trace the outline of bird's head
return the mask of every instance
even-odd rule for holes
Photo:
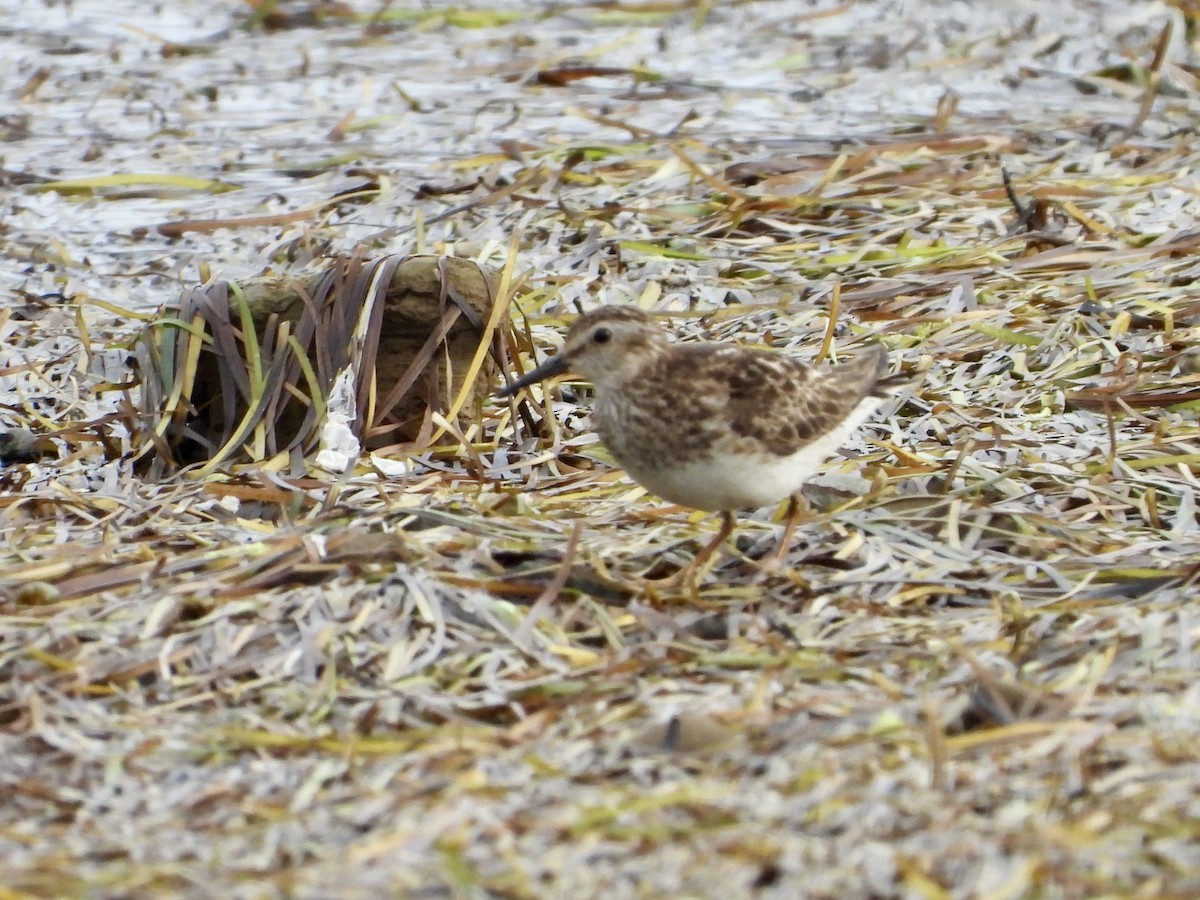
[[[500,393],[504,396],[510,396],[525,386],[559,375],[574,372],[601,388],[634,376],[648,360],[670,344],[669,336],[648,314],[636,308],[623,307],[604,307],[580,316],[569,330],[562,351],[512,383]]]

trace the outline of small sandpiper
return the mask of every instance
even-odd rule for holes
[[[505,397],[535,382],[574,371],[595,385],[594,426],[614,458],[642,487],[670,502],[723,515],[721,529],[686,568],[688,576],[697,571],[733,532],[736,510],[772,505],[790,496],[788,524],[781,539],[780,554],[785,553],[797,520],[797,491],[900,384],[885,375],[887,357],[879,344],[838,365],[814,367],[782,352],[709,342],[675,343],[650,315],[634,307],[603,307],[580,316],[570,328],[562,351],[504,388]]]

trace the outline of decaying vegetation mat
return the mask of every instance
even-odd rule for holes
[[[5,896],[204,894],[551,896],[747,896],[1190,896],[1200,881],[1200,691],[1195,678],[1200,375],[1196,374],[1198,232],[1184,224],[1200,154],[1192,136],[1093,135],[1090,123],[1065,121],[1053,139],[1006,129],[958,128],[816,146],[793,155],[645,134],[600,148],[526,147],[517,192],[476,187],[464,221],[522,211],[518,250],[555,245],[560,266],[531,271],[514,313],[544,353],[579,301],[636,302],[661,311],[680,335],[832,351],[865,333],[880,336],[902,369],[921,373],[911,395],[870,428],[810,491],[815,513],[781,571],[756,566],[781,526],[766,510],[742,519],[738,554],[727,553],[696,598],[660,587],[714,527],[697,514],[658,503],[609,466],[586,426],[587,392],[567,385],[524,418],[495,401],[464,431],[449,424],[403,473],[371,455],[343,476],[314,469],[301,478],[247,466],[188,481],[134,478],[118,418],[95,426],[69,413],[95,384],[79,346],[37,353],[37,320],[23,324],[30,401],[10,402],[12,422],[57,432],[57,458],[5,468],[0,666],[4,758],[0,826]],[[1000,161],[1016,174],[1009,200]]]

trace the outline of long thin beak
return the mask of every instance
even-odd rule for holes
[[[540,365],[508,385],[499,392],[500,397],[510,397],[522,388],[554,376],[566,373],[569,369],[566,358],[561,353],[550,358]]]

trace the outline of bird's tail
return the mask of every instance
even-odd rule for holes
[[[863,396],[883,399],[891,396],[909,386],[912,380],[911,375],[901,374],[889,374],[889,363],[888,354],[882,344],[876,343],[865,351],[837,366],[847,374],[850,380],[863,384],[864,389]]]

